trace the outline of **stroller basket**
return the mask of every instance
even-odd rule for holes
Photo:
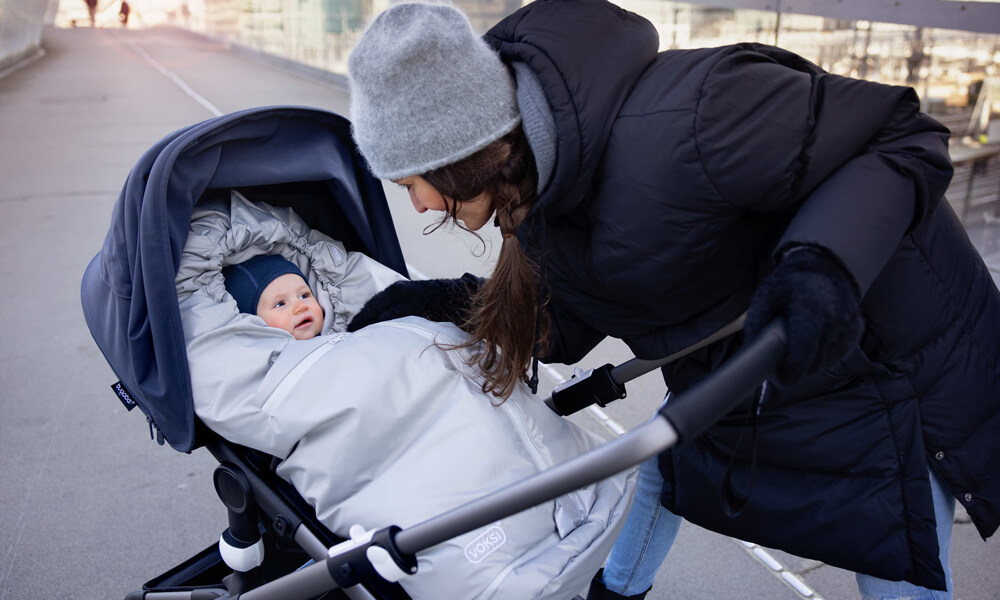
[[[277,460],[265,453],[235,444],[212,431],[195,416],[191,378],[175,282],[195,205],[223,197],[236,188],[249,199],[293,208],[310,226],[405,276],[406,268],[380,183],[372,177],[351,143],[349,123],[339,115],[305,107],[265,107],[222,116],[174,132],[147,151],[133,168],[115,206],[110,229],[103,246],[84,273],[81,295],[85,318],[97,345],[160,441],[183,453],[204,447],[220,462],[215,472],[216,489],[230,516],[220,544],[203,550],[129,595],[127,599],[199,600],[213,598],[277,599],[344,598],[403,600],[410,598],[398,582],[417,571],[417,556],[428,549],[627,470],[677,443],[692,440],[769,374],[783,349],[783,331],[773,326],[710,378],[670,402],[650,421],[622,437],[465,504],[402,529],[390,524],[380,530],[352,530],[350,540],[336,536],[320,522],[313,507],[276,472]],[[628,374],[614,373],[614,393],[622,395],[624,382],[641,374],[628,367]]]

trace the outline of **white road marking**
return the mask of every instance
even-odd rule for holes
[[[223,113],[206,99],[196,92],[174,73],[166,68],[154,59],[143,49],[130,39],[126,39],[125,43],[130,47],[141,57],[155,69],[172,81],[184,92],[208,110],[215,116],[221,116]]]

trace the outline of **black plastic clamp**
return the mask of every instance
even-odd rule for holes
[[[624,385],[616,382],[612,376],[613,365],[606,364],[600,367],[579,373],[573,378],[562,383],[553,390],[551,397],[552,405],[560,415],[567,416],[595,403],[602,407],[606,406],[609,402],[627,397]]]

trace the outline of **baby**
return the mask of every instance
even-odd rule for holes
[[[314,296],[303,274],[293,263],[278,255],[260,255],[239,264],[227,266],[222,270],[226,288],[236,301],[240,312],[254,314],[262,318],[267,325],[287,331],[296,339],[303,340],[312,338],[319,334],[323,325],[324,311]]]

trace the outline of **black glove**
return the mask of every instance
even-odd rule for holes
[[[485,280],[467,273],[458,279],[440,279],[396,282],[370,298],[359,312],[347,326],[347,332],[353,332],[371,324],[407,316],[419,316],[432,321],[449,322],[462,326],[468,318],[473,298]]]
[[[825,248],[813,246],[795,246],[784,254],[772,273],[767,276],[752,298],[743,330],[747,339],[754,337],[771,321],[780,318],[785,327],[787,340],[784,357],[776,373],[778,383],[792,384],[806,374],[828,367],[844,357],[860,338],[864,328],[860,307],[860,294],[852,277],[837,259]]]

